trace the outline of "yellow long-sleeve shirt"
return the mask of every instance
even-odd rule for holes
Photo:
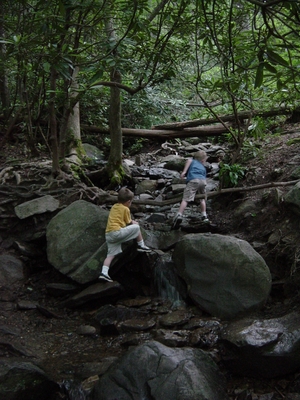
[[[128,207],[121,203],[118,203],[114,204],[110,211],[106,228],[106,233],[119,230],[124,227],[131,223],[131,216],[130,211]]]

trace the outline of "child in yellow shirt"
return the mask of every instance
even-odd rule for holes
[[[129,208],[132,202],[134,195],[127,187],[122,187],[118,193],[118,202],[111,208],[108,219],[105,234],[108,250],[106,258],[103,263],[102,270],[99,279],[110,282],[114,281],[110,277],[108,273],[111,262],[116,255],[122,252],[122,243],[137,238],[138,250],[148,252],[152,250],[145,245],[138,222],[131,219],[130,209]]]

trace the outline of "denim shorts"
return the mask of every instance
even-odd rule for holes
[[[139,234],[140,230],[140,228],[138,224],[132,224],[120,229],[121,230],[109,232],[105,234],[108,250],[107,256],[114,256],[122,252],[122,243],[129,241],[129,240],[137,238]]]
[[[194,200],[197,193],[197,192],[201,194],[205,194],[206,182],[206,180],[200,179],[194,179],[190,181],[189,181],[186,186],[183,195],[183,200],[187,201],[185,202],[190,202]]]

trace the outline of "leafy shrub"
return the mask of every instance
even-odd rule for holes
[[[221,163],[220,166],[219,176],[220,182],[222,188],[228,188],[232,187],[237,186],[239,180],[243,178],[245,174],[245,168],[238,164],[228,165],[230,164]]]

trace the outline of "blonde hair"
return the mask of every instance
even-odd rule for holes
[[[128,201],[128,200],[132,200],[134,196],[134,193],[127,188],[125,187],[123,187],[119,190],[118,195],[118,202],[120,203],[124,203]]]
[[[196,160],[201,161],[206,161],[207,157],[207,155],[205,151],[201,150],[198,151],[193,155]]]

